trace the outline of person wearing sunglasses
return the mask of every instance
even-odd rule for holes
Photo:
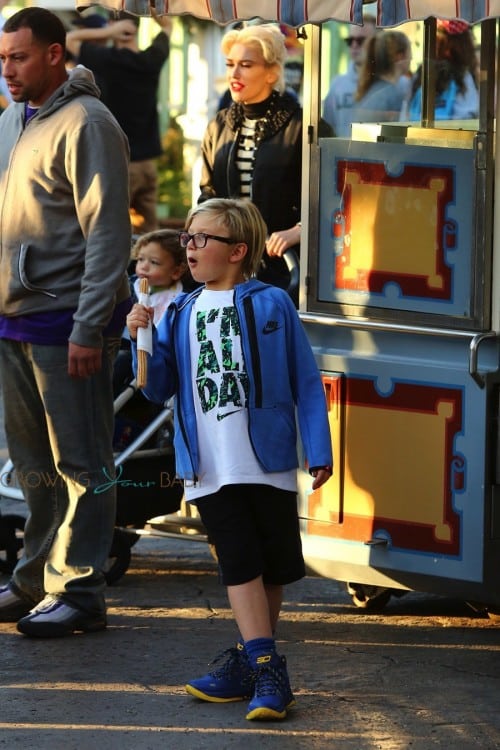
[[[363,56],[363,49],[365,41],[374,35],[376,30],[376,18],[371,15],[366,15],[362,26],[351,26],[349,35],[344,39],[349,55],[349,64],[346,73],[337,75],[332,79],[329,90],[323,102],[323,118],[332,128],[335,136],[344,137],[350,137],[354,96],[357,88],[359,71]]]

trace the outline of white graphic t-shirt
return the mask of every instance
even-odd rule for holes
[[[187,482],[185,486],[185,496],[188,501],[215,492],[227,484],[267,484],[296,492],[296,470],[271,473],[262,471],[251,445],[248,430],[248,379],[241,344],[240,323],[234,303],[234,290],[219,291],[203,290],[194,305],[190,323],[191,364],[200,461],[198,481],[195,486]]]

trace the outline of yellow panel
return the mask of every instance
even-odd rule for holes
[[[345,239],[345,244],[351,246],[343,273],[345,279],[357,279],[359,269],[427,277],[427,283],[432,288],[441,289],[445,283],[442,277],[436,273],[436,258],[439,251],[438,242],[438,196],[445,188],[445,181],[440,178],[430,180],[428,186],[422,187],[389,186],[363,183],[357,171],[347,171],[346,184],[350,186],[352,194],[351,201],[350,234]],[[401,243],[404,236],[404,249]]]

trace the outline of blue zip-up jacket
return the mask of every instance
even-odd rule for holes
[[[332,466],[332,446],[324,390],[311,347],[291,299],[283,290],[253,279],[235,287],[235,305],[239,317],[244,357],[249,380],[248,419],[251,444],[264,471],[271,472],[286,471],[298,467],[297,442],[297,421],[306,458],[310,467]],[[162,403],[175,394],[175,435],[174,442],[177,473],[183,479],[196,482],[199,464],[196,419],[193,392],[189,338],[189,323],[194,303],[202,288],[178,296],[169,307],[154,335],[152,357],[148,357],[148,378],[144,393],[150,400]],[[133,341],[134,371],[137,367],[136,345]]]

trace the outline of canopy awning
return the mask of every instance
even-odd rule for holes
[[[257,17],[265,21],[277,21],[295,27],[310,23],[318,24],[330,20],[361,24],[363,13],[363,0],[270,0],[151,0],[151,4],[159,15],[189,15],[223,25],[239,20],[246,20]],[[422,20],[430,16],[448,19],[460,19],[473,23],[500,16],[500,0],[378,0],[369,7],[376,7],[377,22],[380,27],[390,27],[412,20]],[[93,0],[77,0],[76,7],[81,11],[97,4],[114,11],[125,10],[140,16],[150,16],[150,3],[146,0],[104,0],[98,3]]]

